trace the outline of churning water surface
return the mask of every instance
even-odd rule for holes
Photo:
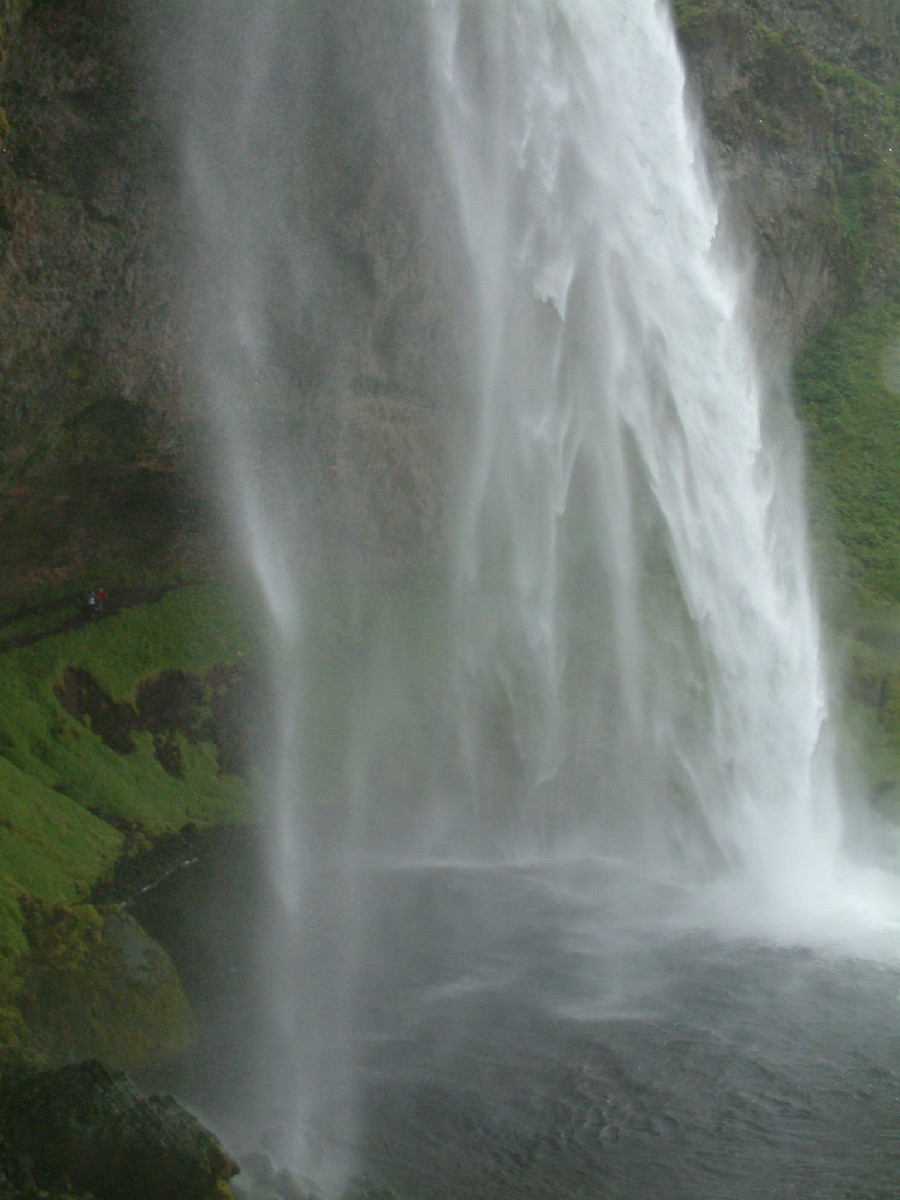
[[[612,864],[586,863],[500,868],[448,863],[380,869],[372,881],[373,907],[353,1032],[359,1094],[320,1112],[305,1155],[310,1164],[339,1148],[378,1184],[409,1200],[456,1198],[570,1200],[895,1200],[900,1184],[900,982],[890,933],[853,946],[798,947],[671,926],[680,898]],[[256,909],[263,904],[255,855],[244,844],[173,875],[142,901],[139,914],[171,948],[186,975],[203,1027],[199,1052],[164,1080],[218,1129],[246,1164],[238,1185],[261,1197],[258,1154],[278,1165],[293,1136],[292,1115],[277,1089],[246,1106],[246,1075],[265,1020],[245,971]]]

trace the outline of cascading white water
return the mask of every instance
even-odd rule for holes
[[[653,849],[671,867],[675,846],[690,877],[711,870],[745,874],[763,894],[818,909],[831,900],[841,831],[833,766],[822,738],[825,695],[796,461],[783,463],[763,436],[765,381],[748,334],[744,276],[733,266],[684,101],[684,76],[667,12],[656,0],[436,6],[434,63],[441,95],[446,154],[466,236],[479,355],[471,379],[479,405],[456,546],[456,677],[458,742],[475,798],[494,793],[495,732],[486,709],[499,695],[507,705],[519,769],[510,781],[517,828],[524,802],[545,839],[574,837],[645,859]]]
[[[342,406],[346,329],[366,326],[373,306],[336,252],[345,216],[317,208],[318,177],[340,175],[324,141],[339,130],[328,110],[328,6],[258,2],[195,5],[189,20],[196,65],[184,115],[185,174],[197,240],[199,379],[216,426],[218,468],[239,541],[261,585],[272,691],[262,786],[270,811],[270,860],[278,891],[258,966],[272,1018],[269,1043],[260,1049],[257,1089],[282,1110],[280,1156],[327,1181],[352,1161],[358,1105],[357,998],[366,994],[366,941],[380,893],[369,874],[385,862],[616,862],[695,895],[689,919],[715,922],[728,907],[735,925],[797,934],[841,907],[842,825],[827,718],[818,625],[806,552],[797,433],[775,443],[766,432],[767,383],[749,334],[746,275],[734,264],[684,101],[685,79],[667,9],[655,0],[438,0],[405,13],[423,28],[423,61],[405,65],[412,78],[428,70],[433,110],[427,117],[443,163],[447,230],[440,261],[456,260],[453,286],[466,300],[455,321],[464,430],[445,560],[423,619],[416,602],[372,596],[372,570],[345,558],[329,580],[332,487],[320,432]],[[421,366],[439,405],[442,374]]]

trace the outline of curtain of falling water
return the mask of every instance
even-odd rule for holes
[[[179,114],[187,206],[196,243],[197,377],[216,426],[217,472],[239,543],[260,584],[272,698],[261,758],[276,900],[267,916],[259,974],[271,1022],[258,1058],[257,1092],[278,1107],[281,1158],[329,1180],[352,1162],[358,1079],[354,997],[365,990],[361,948],[372,896],[365,881],[374,857],[469,857],[484,862],[606,857],[695,886],[722,879],[741,902],[802,919],[833,904],[842,834],[833,763],[823,732],[826,702],[804,531],[797,447],[767,441],[765,380],[747,328],[743,274],[733,265],[684,100],[684,77],[666,7],[652,0],[517,0],[408,4],[400,15],[422,33],[418,60],[393,59],[397,78],[363,80],[373,95],[429,74],[429,141],[439,148],[446,222],[434,255],[464,300],[454,318],[463,436],[439,591],[425,639],[406,608],[373,598],[370,572],[343,561],[338,581],[322,582],[334,528],[320,431],[349,393],[340,376],[347,335],[378,302],[353,290],[350,265],[334,249],[354,200],[354,170],[332,102],[336,47],[362,35],[354,6],[262,1],[192,5],[184,19],[190,81]],[[446,381],[421,344],[419,372],[438,407]],[[347,208],[316,204],[323,194]]]
[[[433,52],[447,166],[466,236],[477,350],[472,377],[478,415],[462,497],[456,553],[456,747],[473,805],[510,807],[525,851],[583,842],[634,857],[683,861],[689,876],[724,869],[745,876],[758,891],[816,907],[831,893],[840,829],[832,760],[821,736],[825,707],[817,616],[811,590],[797,458],[764,441],[765,380],[748,333],[744,279],[732,262],[684,100],[684,77],[666,8],[652,0],[562,0],[558,4],[434,5]],[[497,726],[509,740],[507,760],[497,770]]]

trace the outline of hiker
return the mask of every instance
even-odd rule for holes
[[[104,588],[101,587],[90,592],[87,603],[89,611],[92,615],[100,615],[103,611],[107,598],[107,594]]]

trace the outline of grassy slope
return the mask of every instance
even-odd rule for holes
[[[885,603],[900,603],[900,382],[892,375],[892,356],[900,352],[900,304],[885,302],[864,308],[831,323],[806,349],[796,364],[795,381],[798,400],[807,431],[811,471],[812,526],[833,586],[865,591]]]
[[[851,751],[858,756],[868,786],[882,803],[900,809],[900,469],[900,305],[883,301],[836,320],[811,343],[797,362],[795,375],[798,404],[807,431],[812,529],[821,569],[827,617],[835,633],[844,672],[844,718]]]
[[[218,773],[214,749],[209,743],[181,744],[184,773],[179,779],[165,772],[155,757],[150,733],[134,734],[135,751],[121,755],[65,711],[54,692],[67,666],[85,667],[116,701],[133,701],[138,683],[166,668],[201,673],[214,666],[238,662],[249,649],[248,632],[237,607],[218,588],[198,587],[171,592],[157,603],[127,609],[101,621],[50,636],[0,655],[0,977],[10,976],[25,945],[19,896],[23,893],[54,903],[68,904],[85,896],[125,849],[137,849],[153,837],[178,830],[190,823],[198,826],[247,819],[250,807],[245,780]],[[45,613],[46,620],[58,620],[64,609]],[[0,632],[22,633],[22,622]]]

